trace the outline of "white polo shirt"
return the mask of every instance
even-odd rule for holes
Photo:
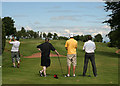
[[[90,40],[88,40],[88,41],[84,43],[83,50],[85,50],[86,53],[94,53],[94,51],[96,48],[96,47],[94,42]]]
[[[13,41],[9,43],[12,44],[13,44],[11,51],[12,52],[18,52],[19,50],[20,42],[18,41]]]

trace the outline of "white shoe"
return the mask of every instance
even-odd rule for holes
[[[74,77],[77,75],[73,74],[73,78]]]

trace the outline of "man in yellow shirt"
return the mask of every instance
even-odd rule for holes
[[[67,77],[71,76],[70,75],[70,74],[71,62],[73,66],[73,75],[75,78],[75,70],[77,62],[76,59],[77,61],[76,56],[77,41],[72,37],[74,37],[72,33],[70,35],[70,39],[66,41],[65,47],[67,51],[67,60],[68,72]]]

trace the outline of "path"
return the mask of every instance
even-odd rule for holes
[[[36,53],[34,54],[30,55],[32,56],[24,56],[24,58],[40,58],[41,57],[41,53]],[[50,57],[57,57],[57,55],[56,54],[52,54],[51,52]],[[61,55],[58,56],[61,57],[65,57],[67,56]]]

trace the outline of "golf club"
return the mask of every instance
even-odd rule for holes
[[[89,63],[89,73],[88,77],[91,77],[90,72],[90,61],[88,61]]]
[[[64,77],[62,67],[59,56],[58,57],[61,69],[61,72]]]

